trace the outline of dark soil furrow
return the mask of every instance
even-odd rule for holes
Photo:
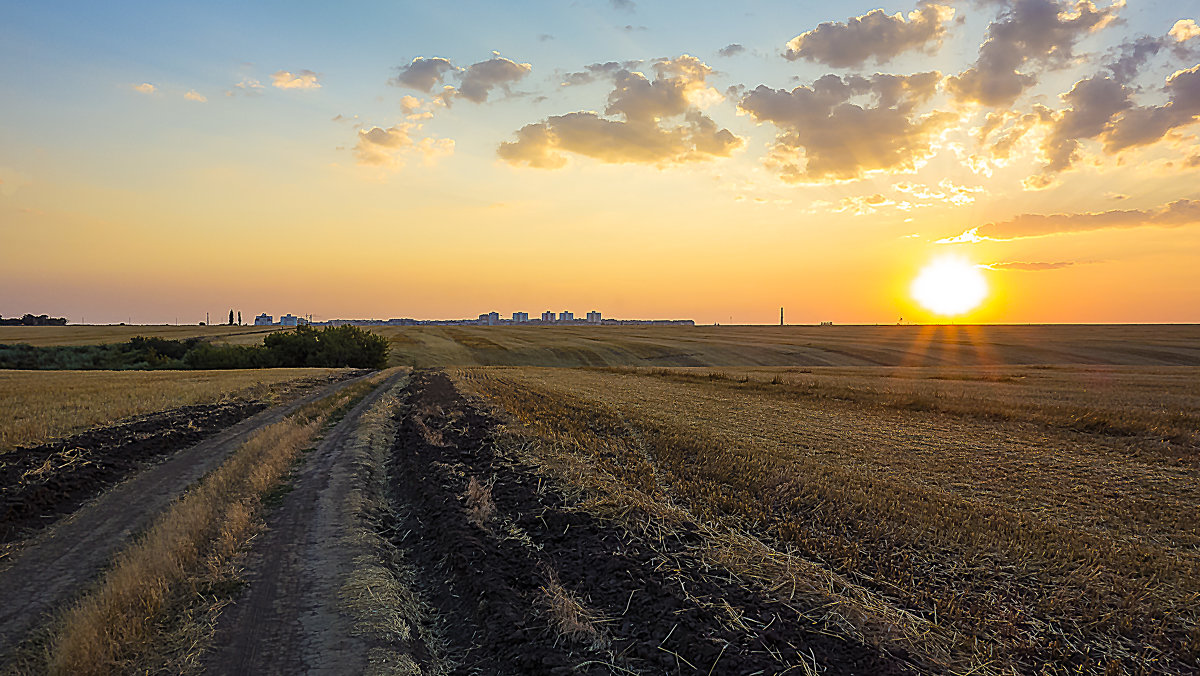
[[[441,372],[420,372],[414,377],[408,409],[402,418],[390,476],[401,519],[394,541],[419,572],[427,602],[443,615],[443,634],[463,673],[609,673],[619,669],[640,673],[774,673],[814,660],[832,674],[883,674],[904,672],[900,664],[876,649],[823,634],[795,608],[770,601],[725,578],[705,573],[685,551],[702,539],[697,532],[684,528],[655,543],[621,529],[606,526],[584,512],[572,511],[556,491],[543,489],[535,467],[515,465],[498,456],[488,438],[494,422],[470,407]],[[552,575],[598,614],[603,646],[571,643],[551,631],[540,591]],[[471,476],[490,483],[497,516],[482,527],[469,521],[462,497]]]
[[[236,402],[183,407],[143,416],[124,424],[91,430],[59,441],[35,447],[15,449],[0,456],[0,544],[24,538],[49,525],[147,464],[200,441],[266,408],[262,401]]]

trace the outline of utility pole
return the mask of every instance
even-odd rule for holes
[[[784,309],[782,306],[780,309],[780,327],[784,326]]]

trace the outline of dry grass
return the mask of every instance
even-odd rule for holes
[[[600,628],[600,619],[599,615],[585,607],[581,601],[561,584],[556,573],[551,568],[545,568],[543,572],[546,582],[539,588],[542,604],[548,614],[552,628],[558,635],[571,641],[599,649],[603,643],[603,634]]]
[[[1200,367],[1163,368],[1106,366],[1042,367],[996,367],[981,369],[851,367],[847,368],[731,368],[719,370],[699,368],[617,368],[618,373],[642,374],[685,382],[715,382],[737,391],[754,391],[815,400],[842,400],[909,410],[941,412],[999,420],[1030,421],[1077,431],[1172,443],[1186,447],[1200,445]]]
[[[180,590],[201,588],[221,571],[257,528],[262,497],[278,483],[303,448],[310,445],[329,418],[371,389],[378,383],[379,379],[353,385],[323,399],[321,406],[267,427],[250,437],[224,464],[176,502],[134,544],[121,552],[96,589],[68,610],[55,632],[48,653],[48,672],[58,674],[130,673],[153,670],[153,662],[164,658],[155,651],[173,643],[164,633],[180,606],[196,602]]]
[[[108,424],[131,417],[178,407],[237,399],[269,399],[292,387],[326,378],[335,371],[331,369],[266,369],[262,370],[200,371],[0,371],[0,452],[19,446],[41,443],[95,426]]]
[[[494,515],[496,510],[492,497],[492,483],[480,483],[476,477],[471,475],[464,496],[468,520],[482,528],[488,524]]]
[[[534,369],[478,369],[460,373],[463,385],[504,411],[516,436],[539,454],[543,466],[559,464],[561,480],[590,491],[592,508],[615,518],[637,513],[698,523],[710,536],[699,555],[774,593],[800,594],[829,611],[819,619],[832,630],[905,653],[929,671],[1088,673],[1190,673],[1200,654],[1200,523],[1190,516],[1200,501],[1200,466],[1180,465],[1153,454],[1141,456],[1122,439],[1048,429],[1036,421],[961,417],[842,399],[780,396],[768,384],[741,386],[740,377],[689,380],[657,375]],[[1055,388],[1047,385],[1042,394],[1052,401]]]

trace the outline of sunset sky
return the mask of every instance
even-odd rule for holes
[[[0,316],[47,313],[80,322],[192,323],[236,309],[245,315],[295,313],[324,318],[462,318],[489,311],[597,310],[614,317],[692,318],[698,322],[773,323],[784,305],[790,322],[887,323],[944,319],[914,301],[910,287],[925,266],[948,255],[979,267],[990,291],[982,306],[958,320],[988,322],[1200,322],[1200,0],[1063,1],[662,3],[645,0],[579,0],[537,3],[6,3],[0,30]]]

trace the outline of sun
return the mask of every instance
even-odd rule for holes
[[[946,256],[934,260],[924,267],[913,282],[910,291],[911,295],[925,308],[937,314],[945,316],[954,316],[963,314],[978,307],[987,296],[988,288],[985,278],[977,266],[962,258],[950,256]]]

